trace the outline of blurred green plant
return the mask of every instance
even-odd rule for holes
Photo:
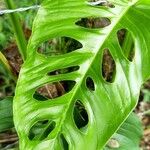
[[[5,99],[1,100],[0,101],[0,132],[3,132],[13,127],[14,127],[13,120],[13,113],[12,109],[13,97],[7,97]]]
[[[122,124],[136,106],[141,85],[150,77],[150,70],[146,69],[150,66],[150,47],[149,40],[150,36],[149,23],[150,7],[150,2],[146,0],[137,0],[133,1],[123,0],[109,1],[114,3],[114,7],[98,5],[82,0],[70,1],[71,0],[54,1],[48,0],[43,2],[34,21],[31,39],[28,44],[27,58],[21,70],[17,86],[16,93],[14,100],[14,118],[15,124],[20,140],[20,149],[26,150],[39,149],[45,150],[50,149],[76,149],[80,150],[85,149],[103,149],[106,143]],[[50,56],[39,51],[38,47],[44,42],[61,37],[68,37],[76,40],[83,46],[70,52],[55,56]],[[52,100],[44,100],[37,99],[33,96],[39,87],[49,83],[62,82],[64,81],[75,82],[74,87],[66,92],[65,94]],[[135,53],[131,60],[128,56],[129,52],[124,54],[123,49],[127,48],[124,44],[122,48],[117,37],[117,32],[124,28],[128,30],[133,38]],[[103,54],[105,49],[109,50],[116,66],[114,69],[114,77],[112,81],[106,81],[102,74],[102,70]],[[109,18],[111,23],[105,28],[96,28],[84,27],[76,23],[81,19],[91,17],[95,18],[100,17]],[[85,109],[84,113],[79,115],[81,120],[86,120],[83,126],[78,126],[74,112],[74,108],[78,100],[83,105]],[[77,70],[68,73],[60,74],[52,74],[57,70],[73,67],[74,66],[79,66]],[[40,124],[42,131],[34,136],[30,136],[33,132],[33,128]],[[134,145],[131,139],[125,139],[130,143],[129,147]],[[135,136],[135,140],[138,141],[140,136]],[[127,137],[134,136],[131,132]],[[129,46],[132,51],[132,43]],[[120,133],[124,138],[124,132]],[[89,79],[92,84],[88,85]],[[137,141],[135,148],[139,148],[137,145]],[[125,147],[122,144],[122,149]],[[120,142],[118,140],[118,146]]]

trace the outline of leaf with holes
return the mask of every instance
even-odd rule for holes
[[[125,0],[115,0],[113,4],[105,5],[92,3],[85,0],[45,0],[39,10],[34,22],[32,35],[28,45],[28,54],[27,59],[21,69],[14,100],[14,118],[15,124],[20,140],[20,149],[23,150],[60,150],[64,149],[77,150],[87,149],[92,150],[99,150],[103,148],[106,143],[128,116],[135,106],[139,96],[140,87],[143,82],[150,77],[150,69],[148,69],[150,65],[150,45],[149,41],[150,37],[150,1],[146,0],[135,0],[131,1]],[[65,45],[64,40],[59,40],[66,38],[74,39],[77,46],[76,49],[72,48],[66,53],[65,49],[60,55],[61,45],[57,47],[59,52],[55,55],[43,52],[42,43],[49,41],[51,47],[50,51],[53,52],[54,48],[52,44],[57,41],[63,45],[68,49],[68,45],[73,46],[69,42]],[[122,30],[126,30],[130,36],[125,36],[134,40],[133,43],[129,44],[129,47],[118,40],[118,33]],[[98,23],[94,26],[81,24],[81,20],[99,20],[108,19],[107,24],[101,25]],[[55,86],[57,90],[52,94],[39,96],[35,96],[39,90],[45,90],[50,91],[51,86]],[[109,57],[110,63],[112,67],[106,63],[106,57]],[[71,67],[72,68],[70,72],[63,71]],[[130,50],[133,55],[129,60]],[[107,66],[107,74],[104,73]],[[63,88],[65,92],[60,92]],[[68,88],[63,87],[66,84]],[[111,74],[112,78],[108,78]]]

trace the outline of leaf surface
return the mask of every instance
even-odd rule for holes
[[[61,149],[80,150],[86,149],[93,150],[99,150],[103,148],[106,143],[128,116],[135,107],[138,99],[141,85],[145,81],[150,77],[150,69],[148,69],[150,65],[150,27],[150,0],[133,0],[132,2],[127,0],[115,0],[114,2],[115,8],[111,8],[102,6],[92,6],[84,0],[47,0],[43,2],[34,21],[32,36],[28,45],[28,54],[27,59],[21,70],[14,101],[14,115],[15,125],[20,138],[20,149],[23,150],[63,150]],[[58,37],[70,37],[82,43],[82,48],[66,54],[54,56],[48,56],[37,53],[37,50],[40,44],[50,39]],[[53,100],[41,101],[36,100],[33,96],[37,88],[47,83],[53,83],[65,80],[77,82],[76,83],[72,90],[64,95]],[[124,54],[117,38],[117,32],[121,29],[127,29],[131,34],[133,36],[135,48],[135,54],[132,62],[127,59]],[[109,49],[110,52],[116,64],[116,71],[113,83],[110,83],[105,81],[102,75],[102,61],[104,49]],[[94,29],[85,28],[75,24],[82,18],[86,18],[87,17],[105,17],[111,19],[111,24],[104,28]],[[88,124],[82,128],[79,129],[76,124],[73,115],[76,100],[81,101],[87,111],[88,117]],[[41,132],[41,137],[30,139],[29,134],[31,129],[38,121],[50,120],[51,131],[48,135],[41,139],[43,132]],[[80,69],[73,72],[49,76],[48,73],[59,69],[66,68],[79,65]],[[86,85],[86,80],[89,76],[92,80],[95,88],[92,92]]]

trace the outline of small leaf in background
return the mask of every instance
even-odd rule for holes
[[[4,46],[4,45],[6,42],[6,36],[2,33],[0,33],[0,46]]]
[[[140,149],[139,146],[140,141],[142,137],[142,131],[143,133],[142,126],[142,125],[139,119],[136,115],[137,114],[132,113],[127,119],[121,126],[117,132],[113,135],[112,139],[109,140],[106,146],[105,150],[112,150],[110,149],[119,150],[130,150],[130,149],[134,150],[138,150]]]
[[[14,126],[13,123],[13,116],[12,109],[13,97],[8,97],[0,101],[0,132],[2,132],[13,127]]]

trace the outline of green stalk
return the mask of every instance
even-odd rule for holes
[[[17,13],[11,13],[13,14],[9,14],[10,18],[10,20],[12,24],[13,27],[16,40],[19,50],[19,51],[21,55],[23,60],[27,59],[26,58],[26,54],[27,42],[24,35],[21,24],[19,20],[19,17]],[[13,0],[5,0],[5,2],[7,6],[8,9],[14,9],[16,8],[14,3]]]
[[[12,69],[9,64],[7,60],[4,55],[0,52],[0,63],[3,67],[3,69],[4,67],[6,71],[9,76],[16,82],[17,80],[17,78],[13,73]]]

